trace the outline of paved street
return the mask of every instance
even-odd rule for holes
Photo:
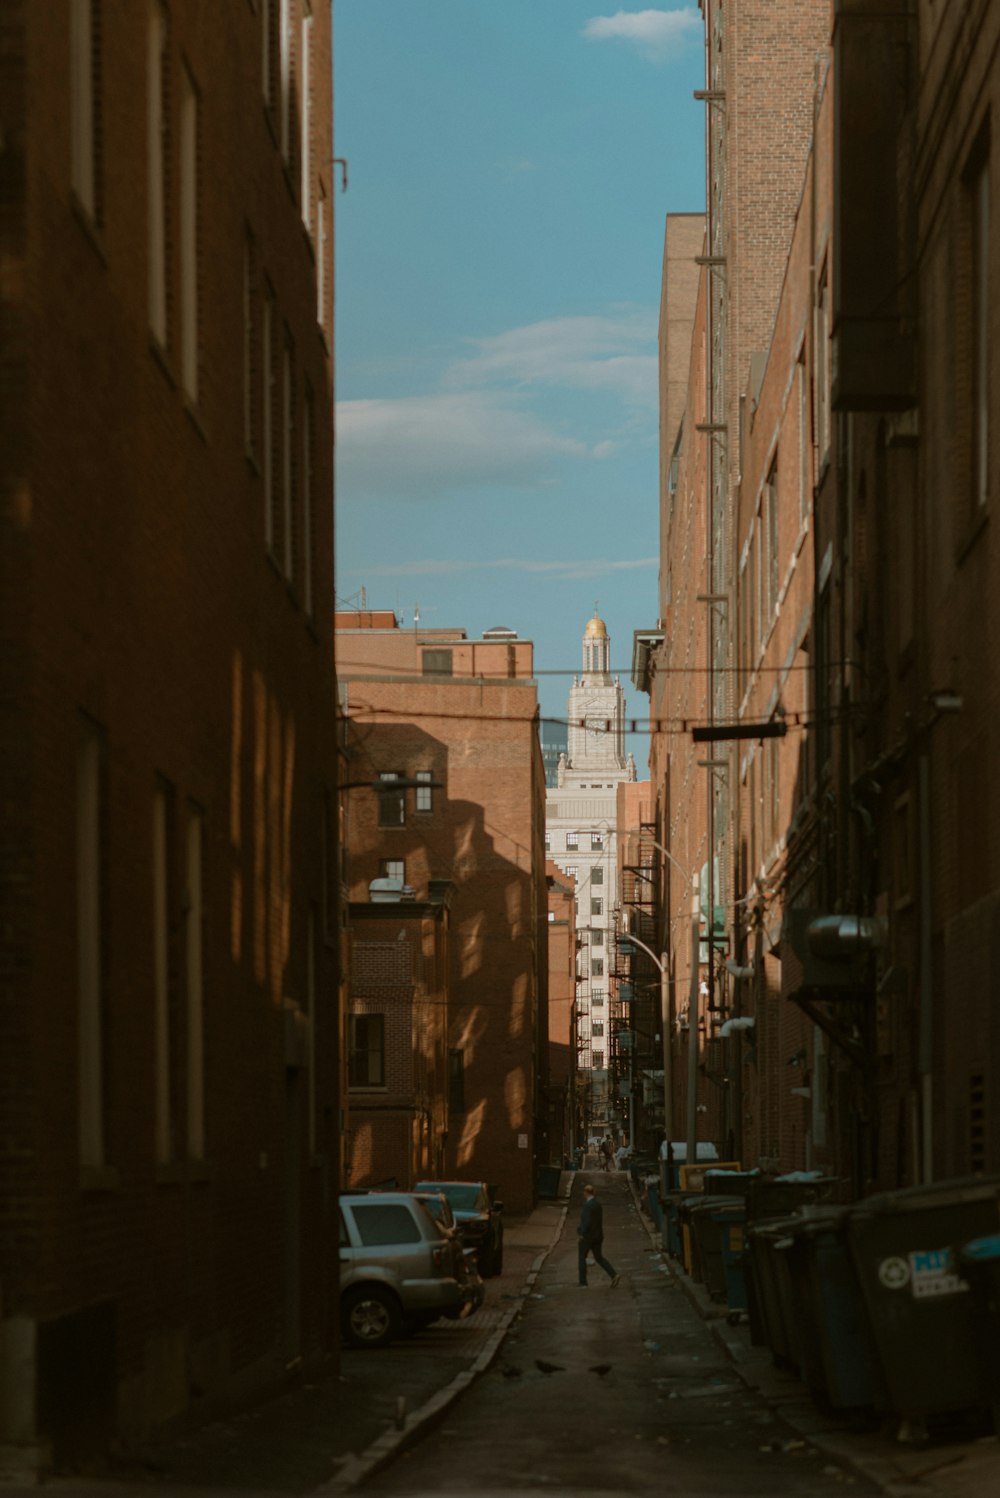
[[[886,1493],[892,1498],[977,1498],[1000,1488],[1000,1445],[993,1439],[919,1449],[900,1447],[889,1430],[861,1433],[818,1414],[798,1379],[774,1369],[765,1350],[751,1348],[746,1328],[731,1328],[699,1290],[666,1261],[625,1174],[563,1174],[560,1201],[540,1202],[530,1217],[507,1227],[504,1276],[488,1282],[486,1305],[465,1323],[443,1323],[381,1352],[345,1352],[340,1379],[320,1381],[147,1453],[143,1462],[89,1478],[60,1478],[48,1488],[62,1498],[204,1498],[314,1492],[333,1498],[356,1492],[376,1498],[420,1498],[426,1493],[493,1495],[532,1492],[572,1495],[779,1495],[808,1498],[835,1492]],[[591,1264],[587,1289],[577,1287],[575,1226],[587,1180],[594,1182],[605,1212],[605,1253],[622,1277],[617,1289]]]

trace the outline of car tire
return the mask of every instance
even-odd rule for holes
[[[344,1339],[352,1346],[370,1348],[386,1347],[400,1332],[401,1314],[398,1301],[392,1292],[379,1286],[353,1288],[343,1296],[341,1319]]]

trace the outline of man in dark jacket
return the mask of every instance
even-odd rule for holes
[[[609,1276],[613,1288],[619,1284],[620,1277],[613,1267],[601,1254],[603,1239],[603,1210],[600,1202],[596,1199],[594,1187],[588,1184],[584,1188],[584,1202],[577,1231],[579,1238],[578,1257],[580,1286],[587,1287],[587,1255],[592,1252],[594,1260]]]

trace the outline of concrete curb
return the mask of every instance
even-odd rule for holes
[[[745,1350],[728,1324],[724,1313],[708,1314],[691,1279],[663,1249],[659,1231],[643,1213],[634,1180],[629,1179],[637,1211],[650,1239],[660,1251],[667,1270],[684,1291],[692,1305],[709,1325],[713,1338],[732,1364],[737,1375],[747,1387],[760,1395],[772,1410],[806,1441],[881,1489],[890,1498],[911,1498],[918,1493],[926,1493],[927,1489],[909,1483],[889,1457],[867,1452],[860,1452],[849,1434],[817,1429],[806,1419],[797,1418],[796,1412],[778,1401],[772,1400],[754,1379],[752,1370],[745,1368]]]
[[[487,1371],[493,1362],[512,1324],[521,1314],[542,1267],[561,1235],[569,1209],[568,1201],[573,1182],[558,1199],[566,1201],[549,1245],[533,1261],[516,1304],[504,1313],[498,1326],[473,1362],[419,1408],[408,1415],[401,1427],[386,1431],[360,1455],[346,1457],[334,1478],[311,1491],[329,1498],[339,1498],[354,1491],[363,1482],[392,1463],[403,1451],[416,1444],[477,1378]]]

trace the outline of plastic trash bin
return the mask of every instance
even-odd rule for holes
[[[719,1229],[728,1319],[734,1324],[748,1308],[747,1286],[745,1268],[745,1244],[746,1202],[738,1199],[721,1203],[713,1209],[713,1215]]]
[[[954,1257],[956,1270],[971,1287],[976,1309],[976,1338],[978,1350],[980,1378],[985,1395],[989,1401],[996,1433],[1000,1437],[1000,1234],[971,1240],[956,1250]]]
[[[816,1175],[808,1178],[797,1173],[786,1177],[761,1175],[751,1178],[747,1197],[749,1222],[757,1222],[772,1218],[787,1217],[801,1207],[826,1200],[837,1183],[835,1178]]]
[[[685,1204],[693,1239],[694,1276],[703,1282],[712,1300],[725,1303],[727,1296],[726,1277],[722,1243],[723,1213],[733,1200],[725,1196],[713,1195],[692,1198]]]
[[[749,1226],[747,1234],[747,1266],[754,1289],[750,1299],[752,1343],[770,1346],[774,1363],[799,1371],[800,1353],[789,1264],[783,1250],[800,1220],[796,1217],[774,1220]]]
[[[947,1181],[872,1197],[855,1205],[846,1218],[847,1241],[876,1344],[891,1409],[907,1420],[958,1410],[988,1407],[989,1397],[980,1377],[977,1334],[977,1304],[968,1282],[954,1271],[951,1246],[1000,1232],[1000,1177]]]
[[[846,1411],[886,1408],[886,1394],[867,1314],[846,1242],[845,1223],[850,1208],[820,1205],[802,1207],[782,1246],[790,1275],[802,1377],[820,1408]]]

